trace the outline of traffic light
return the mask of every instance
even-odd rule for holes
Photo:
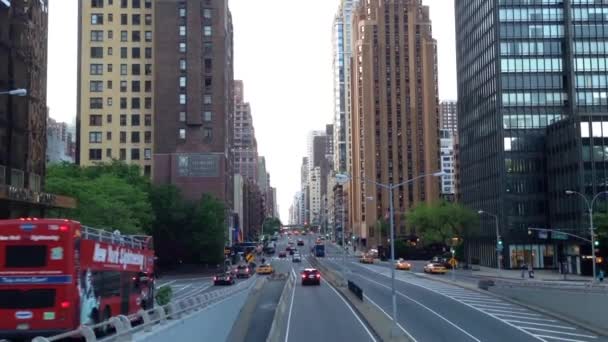
[[[599,244],[599,240],[595,240],[594,242],[594,246],[597,247],[598,247],[600,243]]]
[[[502,239],[499,239],[498,244],[500,246],[504,245],[503,244],[503,243]]]

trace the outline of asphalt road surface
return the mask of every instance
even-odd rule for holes
[[[157,290],[162,287],[169,286],[172,288],[172,299],[175,300],[183,299],[194,295],[198,295],[214,289],[212,277],[207,276],[203,277],[167,277],[162,278],[157,281],[156,286]]]
[[[478,292],[416,276],[414,271],[397,271],[396,283],[397,319],[400,328],[417,341],[547,341],[569,341],[573,342],[606,341],[594,334],[553,318]],[[352,257],[347,260],[347,277],[361,287],[367,300],[378,306],[389,316],[392,311],[390,269],[385,265],[368,265],[360,264]],[[337,270],[341,270],[343,263],[334,257],[340,251],[331,245],[328,259],[319,258],[324,264]]]
[[[306,256],[310,254],[310,249],[315,240],[313,236],[301,236],[306,245],[297,247],[302,256],[302,263],[293,263],[290,256],[280,259],[276,256],[272,258],[272,262],[277,272],[294,272],[297,278],[296,286],[290,296],[288,315],[288,329],[285,342],[336,341],[377,341],[369,329],[336,290],[322,278],[320,286],[301,286],[300,271],[310,266],[306,260]],[[277,244],[277,255],[279,250],[285,250],[288,241],[287,237],[282,237]],[[296,245],[298,237],[293,235],[292,240]]]

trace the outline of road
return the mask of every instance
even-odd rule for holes
[[[271,261],[277,272],[293,272],[297,277],[297,282],[290,296],[290,308],[288,312],[288,324],[285,342],[336,341],[377,341],[368,328],[353,310],[334,288],[322,279],[320,286],[302,286],[300,282],[300,270],[310,266],[304,257],[309,254],[311,244],[315,241],[304,235],[305,246],[297,246],[303,257],[302,263],[293,263],[289,257],[281,259],[275,256]],[[284,237],[277,242],[277,252],[286,248],[288,239]],[[298,237],[294,236],[292,241],[296,242]]]
[[[189,296],[198,295],[214,289],[213,284],[212,277],[207,276],[195,277],[197,276],[189,277],[171,277],[167,276],[162,278],[157,281],[156,286],[157,290],[162,287],[169,286],[172,288],[172,299],[177,300],[189,297]]]
[[[398,271],[397,276],[396,287],[397,299],[397,320],[400,328],[417,341],[569,341],[574,342],[605,341],[594,334],[553,318],[478,292],[416,276],[416,272]],[[353,281],[362,288],[367,300],[378,306],[389,315],[392,309],[391,301],[390,272],[388,265],[368,265],[360,264],[351,256],[347,261],[348,278]],[[335,258],[341,254],[335,246],[328,246],[328,258],[319,258],[327,266],[341,271],[343,263],[340,258]]]

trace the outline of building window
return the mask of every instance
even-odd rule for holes
[[[102,109],[103,107],[103,98],[97,97],[93,98],[90,98],[90,109]]]
[[[211,26],[205,25],[203,29],[204,36],[208,37],[212,36],[212,28]]]
[[[144,168],[144,174],[146,177],[150,177],[151,175],[151,165],[145,165]]]
[[[91,7],[94,8],[103,8],[103,0],[91,0]]]
[[[140,2],[140,0],[133,0],[132,3],[132,7],[135,8],[139,8],[141,7]]]
[[[186,76],[180,76],[179,80],[179,84],[180,88],[185,88],[186,86]]]
[[[120,126],[127,126],[127,115],[125,114],[121,114],[120,117]]]
[[[111,23],[113,22],[113,15],[114,14],[110,13],[108,15],[108,22]]]
[[[128,8],[128,0],[121,0],[121,8]]]
[[[145,41],[148,42],[152,42],[152,31],[145,31]]]
[[[148,144],[152,142],[152,132],[150,131],[145,131],[144,134],[144,143]]]
[[[138,47],[133,47],[132,50],[132,58],[137,59],[141,58],[140,57],[140,48]]]
[[[212,138],[212,128],[208,127],[204,127],[203,130],[203,138],[207,140],[211,140]]]
[[[90,92],[102,92],[103,90],[103,81],[90,81]]]
[[[102,149],[89,149],[89,160],[101,160],[102,158]]]
[[[131,91],[134,92],[140,92],[140,81],[136,80],[135,80],[131,82]]]
[[[184,25],[180,25],[179,28],[179,36],[184,37],[186,36],[186,26]]]
[[[146,14],[145,17],[145,25],[149,25],[148,26],[152,25],[152,15],[150,14]]]
[[[128,48],[126,47],[121,47],[120,52],[121,50],[121,59],[127,59],[128,57]]]
[[[106,122],[109,124],[113,123],[112,122],[112,116],[111,114],[107,114],[106,117]]]
[[[186,94],[180,94],[179,97],[179,104],[184,105],[186,104]]]
[[[132,36],[131,38],[133,42],[140,42],[141,40],[141,32],[139,30],[135,30],[131,32]]]
[[[184,18],[186,17],[186,8],[180,8],[179,11],[179,17]]]
[[[179,113],[179,121],[181,122],[185,122],[186,120],[186,112],[182,111],[180,112]]]
[[[103,58],[103,47],[91,47],[90,50],[90,57],[93,58]]]
[[[124,30],[120,32],[120,38],[121,36],[120,41],[123,42],[127,42],[128,40],[128,31],[127,31]]]
[[[112,106],[113,102],[112,97],[108,97],[107,100],[107,106],[110,107]]]
[[[151,114],[145,114],[144,119],[144,125],[147,126],[151,126],[152,124],[152,119]]]
[[[211,19],[212,17],[212,10],[210,9],[204,9],[203,12],[203,17],[206,19]]]
[[[211,73],[212,71],[212,59],[208,58],[207,57],[204,61],[204,65],[205,73]]]
[[[152,91],[151,89],[152,85],[152,81],[147,80],[146,82],[145,80],[145,90],[143,91],[147,92],[151,92]]]
[[[209,111],[204,111],[203,114],[203,121],[206,122],[211,122],[212,120],[212,113]]]
[[[145,64],[145,75],[148,76],[152,75],[152,64]]]
[[[128,142],[126,141],[127,139],[127,132],[123,131],[121,131],[120,134],[120,143],[124,144],[124,143]]]
[[[89,143],[102,143],[102,132],[89,132]]]
[[[152,155],[151,150],[150,148],[145,148],[144,151],[144,159],[147,160],[151,160]]]
[[[102,25],[103,23],[103,14],[91,14],[91,25]]]
[[[186,52],[186,43],[184,42],[180,42],[179,45],[179,52],[184,53]]]
[[[111,73],[112,71],[113,73],[113,64],[107,64],[107,72]]]
[[[120,92],[127,92],[127,86],[128,82],[124,80],[122,81],[120,81]]]
[[[140,75],[140,64],[132,64],[132,75]]]
[[[112,47],[108,47],[107,51],[107,55],[110,56],[114,55],[113,54],[113,49]]]
[[[126,160],[126,149],[122,148],[119,151],[119,159],[122,161]]]
[[[145,8],[149,9],[152,8],[152,0],[144,0]]]
[[[213,53],[213,43],[209,42],[204,42],[203,45],[203,54],[206,56],[211,56]]]
[[[89,125],[92,126],[102,126],[102,115],[90,115],[89,118]]]
[[[92,30],[91,33],[91,38],[90,38],[92,42],[103,42],[103,39],[104,35],[102,30]]]
[[[152,99],[151,97],[147,97],[143,100],[145,100],[144,104],[144,108],[147,109],[151,109],[152,107]]]
[[[140,98],[134,97],[132,98],[131,99],[131,108],[134,109],[140,109]]]
[[[131,143],[139,143],[140,141],[140,133],[136,131],[132,132],[131,133]]]
[[[145,48],[145,58],[147,59],[151,59],[152,57],[152,48]]]
[[[180,64],[180,71],[186,71],[186,60],[184,59],[180,59],[179,66]]]
[[[127,98],[125,97],[121,97],[120,100],[120,109],[127,109]]]
[[[121,25],[128,25],[128,15],[126,14],[121,14]]]
[[[140,160],[140,149],[138,148],[132,148],[131,151],[131,160]]]
[[[203,96],[203,103],[206,104],[212,104],[212,96],[207,94]]]
[[[106,139],[107,141],[111,141],[112,139],[112,133],[113,132],[110,131],[106,132]]]
[[[90,64],[90,74],[93,75],[102,75],[103,73],[103,64]]]
[[[186,129],[182,129],[184,128],[180,129],[179,130],[179,139],[184,140],[186,139]]]
[[[131,115],[131,125],[134,126],[139,126],[140,124],[140,115],[138,114],[135,114]]]
[[[120,67],[120,75],[124,76],[128,74],[128,65],[126,64],[121,64]]]
[[[113,151],[109,148],[107,148],[106,151],[106,158],[111,159],[112,157],[112,152],[110,151]]]
[[[132,25],[140,25],[141,23],[141,19],[140,21],[141,16],[138,14],[133,14],[132,17]]]
[[[113,84],[112,80],[108,80],[107,83],[107,89],[112,89]]]

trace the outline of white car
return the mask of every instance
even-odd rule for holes
[[[294,255],[292,257],[292,262],[301,262],[301,255],[298,253],[294,253]]]

